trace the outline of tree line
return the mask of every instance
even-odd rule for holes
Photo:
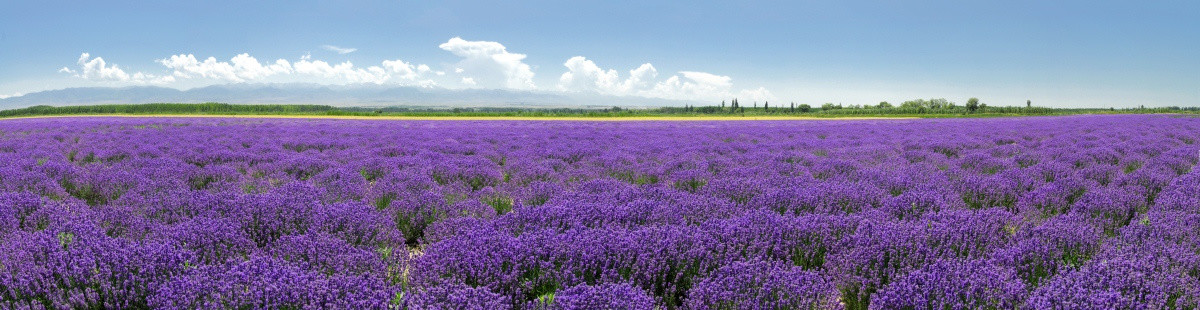
[[[1195,112],[1200,111],[1200,107],[1179,107],[1175,106],[1147,108],[1143,105],[1136,108],[1055,108],[1034,106],[1031,100],[1027,100],[1024,106],[991,106],[975,98],[968,99],[966,103],[961,105],[943,98],[907,100],[897,105],[884,101],[874,104],[857,104],[849,105],[826,103],[816,106],[791,102],[786,105],[772,105],[768,100],[762,103],[754,102],[748,108],[736,98],[730,101],[723,101],[717,106],[694,106],[686,105],[681,108],[665,108],[670,113],[719,114],[796,114],[865,115],[878,114],[883,115],[906,114],[915,115],[930,114],[934,115],[999,114],[1043,115],[1115,112],[1124,113],[1150,113]]]
[[[550,117],[561,116],[584,117],[660,116],[667,115],[800,115],[819,116],[908,115],[933,117],[963,115],[1049,115],[1099,113],[1165,113],[1200,112],[1199,107],[1175,107],[1099,108],[1077,109],[1053,108],[1034,106],[1030,100],[1023,106],[991,106],[974,97],[961,105],[943,98],[908,100],[896,105],[885,101],[870,105],[825,103],[818,106],[801,103],[773,104],[767,101],[761,103],[753,102],[748,106],[737,99],[727,100],[715,105],[697,106],[688,104],[681,107],[635,108],[610,107],[544,108],[498,107],[461,107],[457,108],[437,107],[337,107],[326,105],[191,103],[116,104],[74,106],[38,106],[0,111],[0,117],[55,115],[129,114],[167,115],[172,114],[245,115],[317,115],[340,116],[499,116]]]

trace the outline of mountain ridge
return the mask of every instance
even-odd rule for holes
[[[489,89],[455,89],[376,85],[329,85],[298,83],[239,83],[213,85],[180,90],[173,88],[153,86],[99,87],[77,87],[29,93],[24,95],[0,99],[0,109],[10,109],[41,105],[53,105],[57,106],[76,105],[158,103],[186,103],[219,102],[235,104],[319,104],[343,107],[362,106],[372,107],[394,106],[449,107],[561,107],[606,106],[641,107],[677,106],[696,103],[693,101],[606,95],[591,93],[578,93]]]

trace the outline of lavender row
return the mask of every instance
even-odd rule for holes
[[[1200,118],[1162,115],[812,122],[774,121],[735,122],[381,121],[184,118],[65,118],[0,121],[0,308],[31,309],[122,308],[669,309],[803,309],[1148,308],[1196,308],[1200,299],[1200,171],[1192,171],[1200,155]]]

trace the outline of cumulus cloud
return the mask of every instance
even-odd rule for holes
[[[377,66],[358,67],[351,62],[331,63],[321,60],[314,60],[310,55],[306,55],[295,61],[280,59],[264,64],[248,54],[242,53],[226,61],[221,61],[212,56],[201,61],[192,54],[178,54],[157,61],[172,72],[172,76],[182,79],[202,78],[232,82],[262,81],[274,76],[284,80],[314,80],[336,84],[359,83],[371,83],[375,84],[394,83],[405,85],[432,86],[437,84],[423,77],[432,70],[426,64],[415,65],[402,60],[386,60]]]
[[[200,58],[192,54],[173,55],[154,61],[166,68],[169,74],[158,75],[141,72],[129,73],[99,57],[92,58],[89,53],[83,53],[77,62],[78,68],[63,67],[57,71],[90,80],[120,82],[127,84],[164,84],[184,80],[196,80],[214,82],[290,82],[297,81],[336,84],[367,83],[381,84],[388,83],[427,87],[437,86],[436,82],[427,78],[435,73],[428,65],[411,63],[401,60],[386,60],[375,66],[359,67],[350,62],[333,63],[312,59],[311,55],[305,55],[294,61],[279,59],[268,62],[262,62],[247,53],[239,54],[227,60],[220,60],[214,57]]]
[[[392,77],[388,71],[378,66],[372,66],[364,68],[356,68],[352,63],[348,61],[332,65],[327,62],[319,60],[314,60],[306,57],[294,63],[293,68],[297,74],[321,78],[348,83],[370,83],[381,84],[388,81]]]
[[[83,52],[74,65],[60,68],[59,72],[85,79],[120,84],[151,84],[186,83],[181,85],[199,85],[226,82],[300,82],[324,84],[357,84],[362,83],[433,87],[442,84],[469,88],[536,89],[533,67],[525,63],[526,55],[508,51],[504,45],[491,41],[470,41],[455,37],[439,45],[440,49],[460,57],[459,61],[440,68],[399,59],[384,60],[378,63],[360,66],[349,61],[331,62],[305,55],[295,59],[260,60],[244,52],[227,59],[186,54],[173,55],[154,61],[165,70],[157,74],[131,71]],[[732,77],[697,71],[680,71],[663,77],[654,65],[645,63],[627,71],[605,68],[582,55],[568,58],[563,64],[567,71],[559,76],[557,89],[561,91],[683,100],[716,100],[735,97],[747,101],[775,100],[771,92],[762,87],[746,89],[735,88]],[[324,49],[344,54],[354,52],[353,48],[324,45]]]
[[[130,74],[125,71],[115,64],[109,65],[103,58],[98,56],[93,59],[89,53],[83,52],[77,61],[78,69],[72,69],[64,66],[58,70],[58,72],[71,74],[76,77],[91,80],[107,82],[124,82],[136,84],[159,84],[174,82],[174,77],[162,77],[141,72],[137,72]]]
[[[740,91],[737,96],[739,98],[745,98],[749,100],[761,101],[774,100],[778,99],[771,92],[764,87],[760,87],[756,89],[745,89]]]
[[[234,57],[227,62],[219,61],[214,57],[209,57],[200,62],[193,54],[185,54],[173,55],[165,59],[158,60],[158,62],[169,69],[173,70],[173,76],[180,78],[189,78],[198,77],[225,80],[235,82],[241,82],[260,79],[278,74],[292,73],[292,66],[288,61],[281,59],[272,64],[264,65],[255,58],[244,53]]]
[[[321,48],[326,50],[335,52],[339,54],[348,54],[357,51],[357,49],[355,48],[348,48],[340,47],[332,45],[322,45]]]
[[[560,90],[571,91],[592,92],[609,95],[626,96],[636,96],[683,100],[715,100],[719,98],[740,97],[752,100],[771,100],[775,97],[764,88],[734,92],[731,77],[702,72],[682,71],[661,81],[655,81],[659,73],[652,64],[646,63],[630,71],[623,79],[615,69],[604,69],[582,56],[576,56],[567,60],[564,64],[568,71],[561,75],[558,86]]]
[[[645,96],[658,97],[672,99],[712,99],[725,97],[729,97],[730,91],[732,87],[732,79],[727,76],[723,76],[702,72],[683,71],[676,75],[656,84],[651,90],[640,92]]]
[[[414,79],[418,77],[422,74],[426,73],[430,70],[428,66],[423,64],[415,66],[410,63],[400,60],[387,60],[382,63],[383,67],[396,74],[403,79]]]
[[[462,58],[456,67],[456,72],[462,69],[460,73],[469,77],[480,86],[485,87],[519,89],[533,89],[537,86],[533,81],[534,74],[530,66],[523,62],[527,55],[508,52],[506,47],[497,42],[487,41],[468,41],[459,37],[454,37],[438,47]]]
[[[126,81],[130,79],[130,75],[116,65],[108,65],[106,61],[101,57],[92,58],[89,53],[83,52],[76,62],[81,67],[77,70],[72,70],[64,67],[68,73],[72,73],[81,78],[96,80],[119,81]]]
[[[576,90],[591,91],[605,94],[620,95],[628,95],[638,90],[646,88],[650,82],[658,75],[657,70],[648,62],[629,72],[629,76],[622,80],[616,70],[611,69],[605,70],[601,68],[592,61],[580,56],[576,56],[567,60],[564,65],[569,70],[560,76],[559,88],[563,90]]]

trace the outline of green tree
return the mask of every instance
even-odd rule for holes
[[[943,98],[938,98],[936,99],[932,99],[928,101],[929,109],[942,109],[951,108],[954,104]]]
[[[926,107],[928,106],[927,102],[923,99],[917,99],[913,100],[909,100],[902,103],[900,107],[903,108],[921,108]]]
[[[876,106],[879,108],[890,108],[894,107],[890,103],[886,101],[882,101]]]
[[[1027,100],[1026,105],[1027,103],[1027,108],[1031,108],[1031,100]]]
[[[807,104],[800,104],[798,107],[801,113],[806,113],[811,111],[811,106]]]
[[[979,99],[977,98],[971,97],[973,98],[969,98],[966,104],[966,109],[967,107],[968,112],[972,112],[972,113],[979,109],[980,105],[979,103]]]

